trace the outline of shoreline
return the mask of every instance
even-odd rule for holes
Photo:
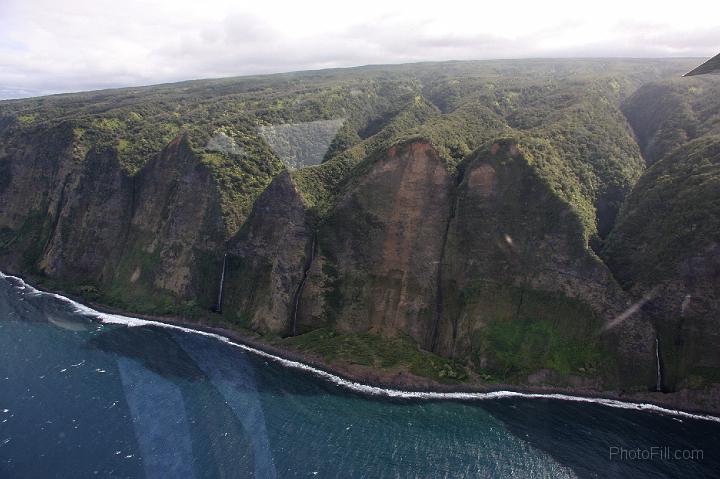
[[[538,398],[594,403],[617,408],[638,410],[693,419],[720,422],[720,407],[715,401],[710,408],[698,407],[692,391],[681,391],[673,393],[661,393],[651,392],[629,393],[565,387],[498,384],[489,385],[475,384],[444,384],[403,371],[386,371],[358,365],[341,363],[329,364],[316,356],[296,350],[278,347],[243,331],[207,324],[201,321],[184,318],[131,313],[96,303],[84,304],[59,292],[43,291],[25,282],[21,277],[0,273],[0,278],[5,277],[17,278],[30,288],[55,297],[71,304],[81,313],[93,316],[103,324],[121,324],[129,327],[150,326],[170,328],[211,337],[254,354],[262,356],[289,367],[301,370],[363,395],[430,400],[483,400],[507,397]]]
[[[679,406],[671,395],[677,393],[631,393],[551,386],[539,386],[500,384],[489,385],[471,384],[452,384],[442,383],[406,372],[383,371],[364,366],[343,363],[329,364],[314,355],[290,349],[281,348],[237,331],[190,321],[186,319],[145,315],[136,315],[140,319],[158,327],[172,327],[191,333],[210,335],[223,338],[229,343],[254,353],[260,352],[272,359],[297,363],[337,378],[343,382],[391,392],[387,397],[403,397],[433,400],[478,400],[507,397],[542,398],[601,404],[610,407],[620,407],[615,402],[627,405],[624,409],[646,410],[667,415],[679,416],[702,420],[708,420],[720,423],[720,416],[717,410]],[[119,314],[108,309],[107,314]],[[346,385],[333,381],[342,387]],[[485,398],[479,395],[493,396]],[[363,392],[351,387],[356,392]],[[305,369],[311,373],[315,371]]]

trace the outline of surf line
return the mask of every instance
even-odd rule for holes
[[[369,385],[345,379],[329,372],[298,361],[290,360],[232,340],[220,334],[162,322],[97,311],[87,306],[59,294],[40,291],[24,282],[21,278],[0,273],[0,279],[9,278],[21,283],[17,288],[29,290],[33,294],[48,295],[74,306],[76,313],[100,319],[101,323],[123,325],[130,327],[152,326],[166,328],[209,337],[242,350],[273,361],[287,367],[304,371],[352,391],[371,396],[407,399],[479,401],[505,398],[546,399],[596,404],[619,409],[645,411],[659,414],[720,423],[720,417],[677,410],[647,403],[630,402],[613,399],[587,397],[556,393],[529,393],[513,391],[463,392],[406,391]]]

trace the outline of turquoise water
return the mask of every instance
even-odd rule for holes
[[[0,276],[0,478],[90,477],[167,478],[419,477],[718,477],[720,473],[720,422],[551,399],[509,397],[476,401],[421,400],[362,395],[320,377],[201,334],[144,324],[133,326],[100,323],[90,310],[82,311],[64,299],[34,290],[16,278]],[[653,447],[702,451],[701,459],[635,459],[611,457],[610,447],[647,450]]]

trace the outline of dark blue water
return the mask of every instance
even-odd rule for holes
[[[299,370],[290,368],[209,337],[155,326],[132,327],[100,323],[62,299],[36,291],[14,278],[0,276],[0,478],[82,478],[89,477],[146,478],[440,477],[718,477],[720,473],[720,423],[559,400],[510,398],[470,402],[404,400],[363,396]],[[660,458],[657,453],[665,451],[697,451],[692,459]],[[632,460],[630,451],[655,451],[653,458]],[[610,456],[612,447],[626,449],[626,457]]]

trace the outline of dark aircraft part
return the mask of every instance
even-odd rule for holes
[[[685,76],[692,76],[711,73],[720,74],[720,54],[719,54],[684,75]]]

